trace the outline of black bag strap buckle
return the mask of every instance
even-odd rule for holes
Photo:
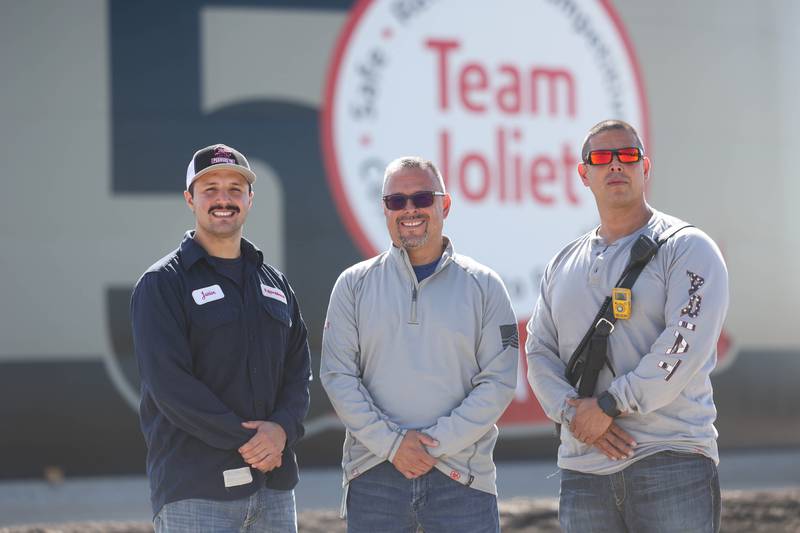
[[[597,322],[594,327],[594,335],[608,336],[614,331],[615,327],[614,323],[602,316]]]

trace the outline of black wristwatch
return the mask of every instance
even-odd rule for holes
[[[610,417],[615,418],[621,414],[620,410],[618,409],[616,400],[608,391],[604,391],[597,399],[598,405],[602,411]]]

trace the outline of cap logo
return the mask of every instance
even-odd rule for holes
[[[220,146],[214,149],[214,152],[210,162],[213,166],[213,164],[220,164],[224,163],[231,164],[238,164],[232,152],[231,152],[224,147]]]

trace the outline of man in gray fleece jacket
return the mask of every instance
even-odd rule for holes
[[[388,251],[344,270],[333,288],[324,329],[320,378],[346,430],[343,454],[344,489],[342,512],[347,514],[349,532],[415,531],[419,525],[427,532],[487,532],[499,530],[493,451],[498,433],[495,423],[513,398],[518,360],[518,331],[508,293],[496,272],[454,251],[451,241],[441,233],[452,203],[439,172],[431,162],[413,156],[392,161],[386,169],[383,188],[384,213],[392,244]]]
[[[717,473],[716,412],[709,376],[716,363],[716,345],[728,307],[728,275],[718,247],[706,234],[694,227],[684,228],[668,238],[644,269],[632,289],[630,317],[618,316],[607,342],[607,361],[599,375],[593,397],[581,398],[565,376],[565,366],[628,263],[634,243],[641,234],[659,240],[687,224],[653,209],[645,201],[645,185],[652,167],[636,131],[625,122],[609,120],[594,126],[584,142],[578,174],[595,196],[601,226],[567,245],[548,265],[542,279],[540,297],[528,326],[527,351],[529,382],[548,416],[562,425],[558,461],[561,468],[560,523],[565,532],[620,531],[710,532],[719,530],[720,498]]]

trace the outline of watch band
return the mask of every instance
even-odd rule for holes
[[[610,392],[605,391],[598,397],[597,401],[598,405],[602,411],[610,417],[615,418],[621,414],[621,411],[618,409],[616,400]]]

